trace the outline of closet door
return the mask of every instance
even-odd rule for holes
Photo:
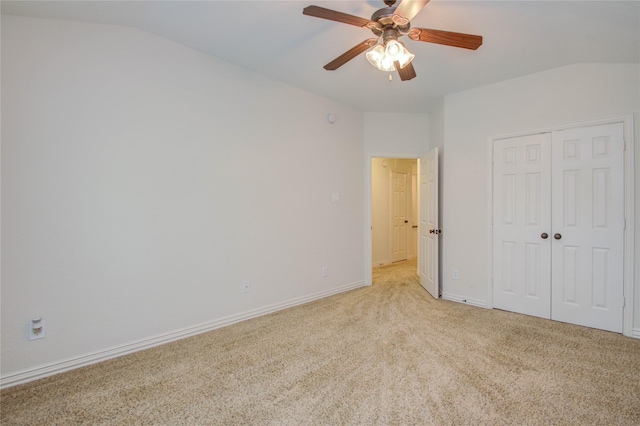
[[[624,211],[623,124],[614,124],[572,129],[552,133],[552,176],[553,180],[552,213],[553,229],[550,238],[552,246],[552,319],[617,332],[622,332],[623,316],[623,251]]]
[[[505,139],[494,142],[493,158],[494,163],[493,182],[493,306],[497,308],[550,319],[551,253],[551,184],[550,155],[551,133]]]

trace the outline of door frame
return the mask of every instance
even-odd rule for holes
[[[487,308],[493,309],[493,246],[492,242],[493,230],[493,147],[496,140],[564,130],[574,128],[622,123],[625,142],[624,157],[624,204],[625,218],[623,268],[623,293],[624,297],[623,318],[623,335],[633,337],[640,338],[640,330],[633,330],[635,272],[634,267],[635,252],[634,241],[635,236],[634,227],[635,218],[634,191],[634,126],[633,113],[629,115],[586,121],[505,134],[496,135],[488,137],[486,145],[486,160],[488,165],[487,170],[487,200],[486,204],[487,222],[487,247],[488,259],[486,296]]]
[[[364,259],[364,273],[365,285],[372,286],[372,268],[373,270],[372,256],[372,169],[371,165],[374,158],[384,158],[407,159],[416,160],[420,158],[422,154],[392,153],[387,152],[385,153],[368,153],[365,157],[365,192],[364,203],[365,201],[364,211],[365,215],[364,220],[365,250]],[[420,255],[418,246],[418,257]]]

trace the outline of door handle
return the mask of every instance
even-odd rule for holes
[[[408,223],[408,220],[405,220],[404,223]]]
[[[436,231],[434,229],[430,229],[429,232],[430,233],[432,234]]]
[[[560,240],[562,237],[562,235],[560,233],[556,233],[555,235],[554,233],[554,237],[556,240]]]
[[[546,239],[548,238],[548,234],[546,233],[542,233],[541,236],[542,239]]]

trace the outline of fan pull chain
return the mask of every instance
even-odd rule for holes
[[[392,79],[392,74],[389,74],[389,80],[391,83]]]

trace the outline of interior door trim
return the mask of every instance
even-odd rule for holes
[[[364,233],[365,237],[364,246],[364,280],[366,286],[372,286],[372,271],[373,267],[372,254],[372,189],[372,184],[371,180],[372,172],[371,162],[375,158],[415,159],[420,158],[422,154],[418,152],[414,153],[377,152],[367,153],[364,156],[365,163],[364,168],[365,173],[364,180],[365,193],[364,196]]]

